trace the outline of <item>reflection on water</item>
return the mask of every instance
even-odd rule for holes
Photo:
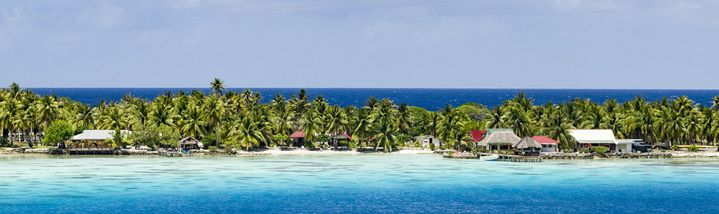
[[[719,161],[712,159],[600,160],[547,161],[540,163],[516,163],[444,159],[436,155],[396,155],[373,154],[369,155],[317,155],[295,156],[166,158],[139,156],[106,157],[90,156],[0,156],[0,213],[17,212],[99,212],[217,212],[371,212],[500,212],[508,210],[523,212],[644,212],[650,210],[671,211],[719,211],[715,205],[719,197],[706,197],[719,193],[715,187],[719,182]],[[666,206],[670,206],[680,210],[665,210]],[[700,200],[702,205],[693,208]]]

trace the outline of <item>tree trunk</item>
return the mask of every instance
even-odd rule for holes
[[[215,128],[216,140],[216,147],[219,148],[219,133],[217,125]]]
[[[9,131],[9,137],[10,141],[9,142],[11,147],[13,147],[14,144],[13,133],[14,132],[12,128],[10,128]]]

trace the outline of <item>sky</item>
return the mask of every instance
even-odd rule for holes
[[[1,0],[0,5],[0,85],[6,86],[15,81],[24,87],[207,87],[214,77],[222,79],[227,87],[382,88],[606,88],[719,89],[719,1],[713,0],[411,0],[154,0],[84,0],[62,1],[28,0]]]

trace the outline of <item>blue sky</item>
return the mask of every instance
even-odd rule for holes
[[[418,0],[315,1],[299,0],[151,0],[81,0],[71,1],[3,0],[0,4],[0,84],[4,86],[16,81],[25,87],[206,87],[212,78],[221,77],[229,87],[407,87],[434,88],[675,88],[718,89],[719,74],[719,1],[707,0],[506,0],[499,1],[465,0],[432,1]]]

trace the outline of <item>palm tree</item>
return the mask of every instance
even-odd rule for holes
[[[151,107],[150,109],[150,104],[139,99],[136,99],[131,101],[129,108],[129,113],[131,117],[129,121],[131,125],[131,127],[136,128],[145,126],[148,122],[150,117]]]
[[[566,111],[561,108],[565,108],[561,106],[547,106],[548,111],[542,121],[542,134],[547,135],[547,136],[560,142],[561,149],[576,149],[576,142],[574,138],[569,134],[569,129],[573,129],[572,123],[569,118]]]
[[[181,129],[184,134],[199,139],[205,134],[205,129],[206,123],[203,119],[201,111],[197,106],[192,105],[185,111],[181,121]]]
[[[439,122],[437,132],[438,132],[438,136],[441,140],[440,142],[446,143],[451,147],[455,147],[461,143],[461,137],[458,140],[457,136],[466,136],[469,134],[464,132],[463,127],[465,121],[464,119],[457,109],[453,109],[449,104],[441,113],[442,116]]]
[[[116,130],[120,130],[126,128],[126,123],[125,121],[127,118],[121,110],[119,106],[115,105],[109,105],[105,111],[100,113],[98,125],[99,128],[103,129]]]
[[[37,116],[37,120],[38,120],[42,129],[47,128],[53,120],[55,120],[59,113],[59,108],[60,110],[59,104],[54,96],[45,96],[39,100],[36,105]]]
[[[211,83],[211,88],[213,92],[213,94],[218,95],[223,95],[224,87],[224,81],[220,80],[219,78],[215,78]]]
[[[221,99],[216,96],[212,96],[206,100],[203,106],[203,112],[204,120],[207,121],[208,125],[214,128],[216,140],[214,145],[219,147],[220,142],[219,137],[219,127],[222,121],[224,113],[224,103]]]
[[[94,127],[94,123],[93,113],[92,109],[88,106],[83,104],[84,105],[79,105],[79,107],[72,121],[74,126],[77,130],[90,129]]]
[[[251,147],[258,146],[262,142],[266,140],[261,128],[260,129],[258,121],[254,121],[252,117],[243,117],[236,125],[232,126],[230,133],[230,138],[240,146],[245,147],[245,150],[250,150]]]

